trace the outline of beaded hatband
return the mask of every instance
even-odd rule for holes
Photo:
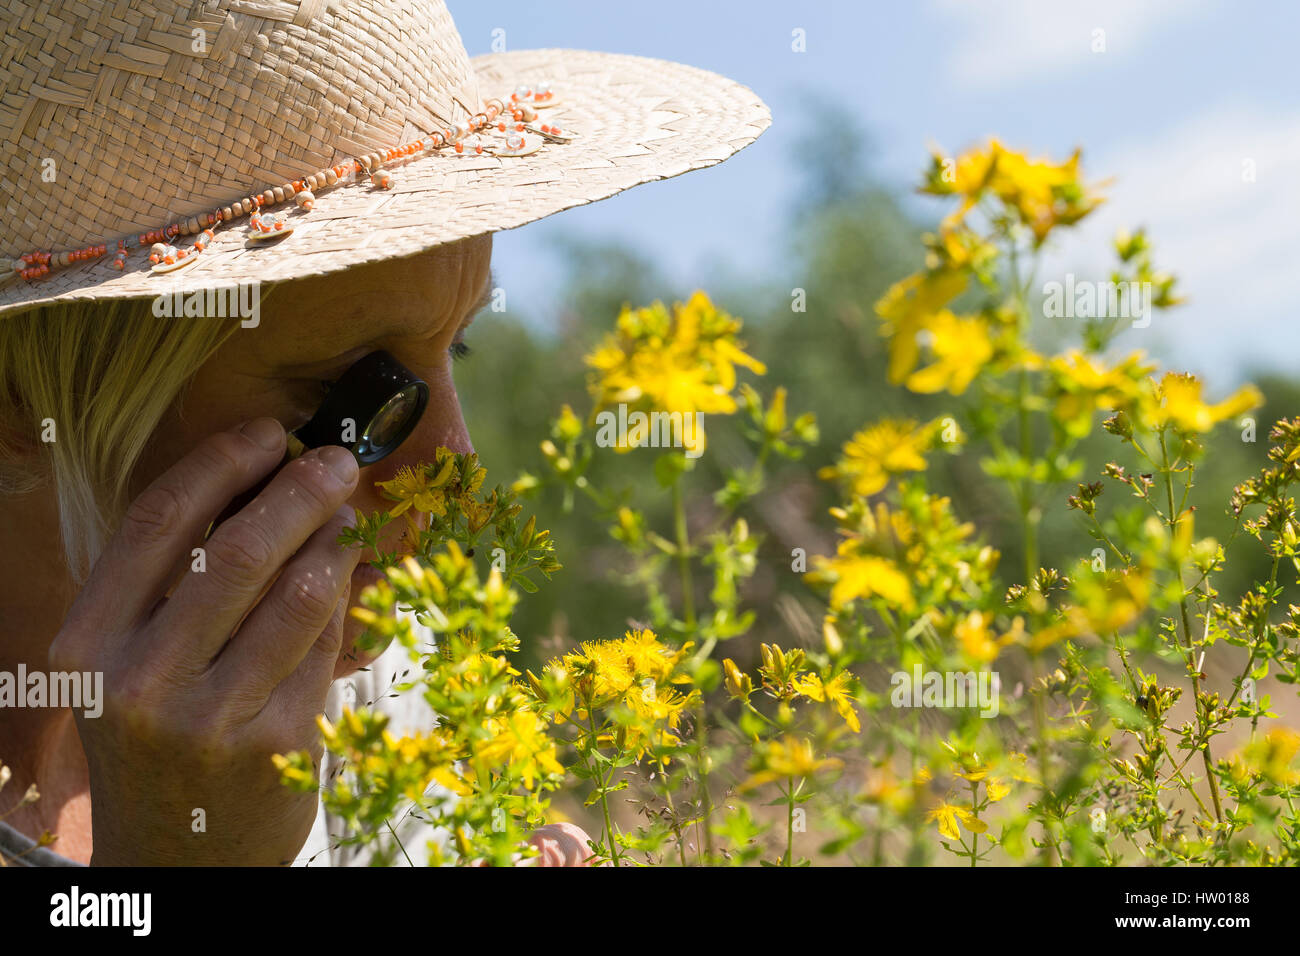
[[[449,147],[457,154],[487,154],[505,157],[531,155],[545,142],[568,143],[577,135],[550,124],[536,124],[538,110],[558,105],[559,100],[545,83],[535,89],[522,85],[511,94],[509,105],[496,98],[486,101],[484,111],[472,114],[469,119],[405,144],[356,157],[204,213],[145,232],[117,240],[113,267],[123,271],[132,249],[149,246],[153,272],[172,272],[197,260],[222,225],[249,215],[251,243],[274,241],[293,232],[282,216],[267,217],[261,211],[292,199],[307,212],[314,207],[316,191],[325,190],[364,172],[378,188],[392,188],[392,173],[381,166],[423,152],[435,152]],[[110,240],[63,252],[34,251],[12,260],[12,271],[27,280],[36,280],[59,268],[104,257],[112,244]],[[506,134],[502,144],[466,143],[467,136],[496,132]],[[188,250],[172,245],[170,240],[183,235],[198,235]]]

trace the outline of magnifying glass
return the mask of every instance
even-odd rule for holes
[[[368,354],[349,367],[333,384],[311,420],[288,434],[286,455],[276,470],[313,448],[334,445],[348,449],[362,467],[378,462],[398,448],[416,427],[428,403],[429,391],[428,384],[403,366],[388,352],[380,350]],[[233,500],[208,529],[207,536],[211,536],[216,527],[242,509],[271,481],[272,475]]]
[[[289,434],[288,459],[296,458],[308,449],[336,444],[351,451],[361,467],[372,464],[384,458],[399,446],[417,425],[428,403],[429,389],[426,383],[399,363],[390,353],[381,350],[370,353],[352,365],[334,384],[310,421]]]

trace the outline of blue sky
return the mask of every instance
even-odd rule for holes
[[[1149,329],[1129,331],[1127,343],[1205,375],[1222,386],[1257,368],[1291,370],[1300,354],[1300,331],[1292,316],[1300,241],[1300,90],[1294,38],[1300,34],[1300,3],[1239,0],[915,0],[908,2],[671,0],[634,4],[564,0],[448,0],[470,54],[489,52],[494,28],[504,28],[508,48],[564,46],[662,57],[723,73],[755,89],[773,109],[774,125],[758,142],[719,167],[643,187],[497,237],[496,266],[511,288],[544,288],[555,261],[549,250],[558,234],[615,240],[650,249],[679,287],[708,286],[718,271],[770,270],[798,179],[792,169],[800,152],[818,149],[797,117],[806,93],[845,97],[847,122],[860,122],[873,142],[872,172],[901,196],[909,194],[930,144],[957,151],[994,134],[1013,146],[1061,157],[1080,144],[1090,178],[1113,178],[1109,203],[1052,256],[1053,269],[1083,274],[1108,267],[1107,240],[1119,226],[1146,225],[1156,246],[1157,265],[1178,273],[1189,304],[1158,316]],[[805,30],[807,52],[791,52],[794,29]],[[1105,52],[1092,52],[1096,30],[1104,31]]]

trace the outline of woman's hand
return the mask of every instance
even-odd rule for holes
[[[561,867],[583,867],[594,866],[594,855],[589,846],[590,838],[580,827],[568,822],[542,825],[528,835],[527,843],[539,850],[538,856],[521,860],[522,854],[514,854],[513,863],[528,866]],[[485,867],[490,865],[485,859],[471,864],[478,867]],[[610,865],[606,862],[599,865]]]
[[[290,463],[243,509],[220,525],[204,546],[202,571],[192,550],[228,501],[261,481],[283,458],[286,435],[272,419],[259,419],[204,441],[137,497],[97,563],[49,650],[54,671],[103,671],[105,705],[99,718],[76,717],[89,768],[93,816],[93,864],[276,864],[290,862],[303,845],[317,813],[317,796],[296,793],[281,785],[271,755],[306,748],[320,764],[321,746],[315,722],[333,677],[358,549],[342,549],[335,540],[354,513],[345,504],[359,480],[356,462],[344,448],[316,449]]]
[[[540,851],[536,865],[556,867],[581,867],[592,866],[593,853],[588,846],[590,839],[582,829],[571,823],[562,822],[541,826],[529,835],[528,842]]]

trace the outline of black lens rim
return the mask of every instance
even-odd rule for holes
[[[348,448],[362,465],[372,464],[384,458],[402,444],[421,419],[429,400],[428,385],[383,349],[365,355],[345,371],[332,387],[310,421],[295,431],[294,435],[307,448],[337,445]],[[384,446],[371,448],[365,440],[370,423],[392,399],[411,386],[416,386],[416,405],[395,438]],[[356,432],[352,442],[343,441],[344,419],[354,420]]]

